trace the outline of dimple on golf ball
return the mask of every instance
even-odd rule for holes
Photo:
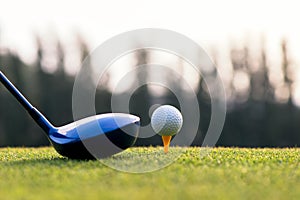
[[[178,109],[173,106],[168,105],[164,105],[159,107],[153,112],[151,119],[151,125],[154,131],[158,134],[162,136],[172,136],[178,133],[179,132],[181,128],[183,123],[183,119],[182,115]]]

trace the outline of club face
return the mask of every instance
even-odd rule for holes
[[[57,152],[64,156],[75,159],[93,159],[97,158],[99,159],[107,157],[120,152],[132,146],[135,142],[139,132],[140,119],[134,115],[114,113],[104,114],[89,117],[55,129],[49,131],[49,138]]]

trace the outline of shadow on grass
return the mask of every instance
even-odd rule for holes
[[[166,167],[171,164],[178,159],[178,158],[185,150],[181,148],[171,148],[169,153],[165,154],[162,149],[162,147],[158,148],[135,148],[129,149],[120,153],[104,159],[98,160],[78,160],[66,158],[56,154],[49,155],[37,154],[26,155],[25,157],[11,157],[7,160],[2,162],[1,165],[4,167],[11,167],[15,168],[30,167],[43,169],[44,168],[49,168],[68,169],[66,168],[75,169],[89,169],[104,168],[108,167],[112,169],[125,172],[138,173],[148,172],[155,171],[162,168]]]
[[[90,167],[94,166],[95,167],[100,167],[98,166],[102,164],[97,160],[80,160],[70,159],[63,157],[57,157],[53,158],[37,158],[18,160],[13,160],[2,162],[1,164],[4,168],[5,166],[16,167],[28,167],[32,166],[47,167],[58,167],[62,168],[67,167],[72,167],[80,165],[86,165]]]

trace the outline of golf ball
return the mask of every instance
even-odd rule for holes
[[[183,122],[183,118],[179,110],[176,108],[172,106],[168,105],[164,105],[159,107],[153,112],[151,119],[151,125],[154,131],[158,134],[162,136],[171,136],[177,134],[180,130],[182,126]]]

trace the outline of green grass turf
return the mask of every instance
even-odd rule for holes
[[[214,148],[206,155],[200,158],[200,148],[188,148],[174,163],[160,170],[148,173],[136,174],[121,172],[110,168],[97,161],[77,161],[63,158],[56,153],[53,148],[48,147],[44,148],[0,148],[0,199],[73,199],[152,199],[300,199],[300,171],[299,167],[300,149],[296,148],[288,149],[251,149],[229,148]],[[119,161],[124,165],[137,165],[137,168],[161,162],[186,149],[178,148],[172,148],[170,154],[164,155],[161,148],[132,148],[118,156],[106,160],[106,162],[112,164]],[[136,157],[139,161],[135,164]]]

